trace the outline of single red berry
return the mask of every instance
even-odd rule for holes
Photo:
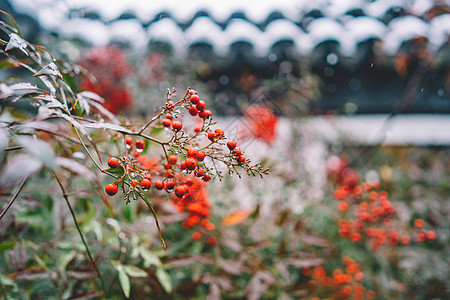
[[[204,110],[206,105],[204,104],[206,103],[200,100],[196,105],[197,110],[200,111]]]
[[[198,110],[197,110],[196,106],[192,105],[193,106],[190,106],[188,110],[190,114],[190,115],[195,116],[198,114]]]
[[[185,170],[186,168],[186,162],[184,161],[183,160],[180,164],[180,170]]]
[[[141,154],[137,151],[133,151],[133,155],[136,157],[139,157],[140,155]]]
[[[169,163],[165,163],[164,165],[164,169],[167,170],[167,169],[171,169],[172,167]]]
[[[176,183],[175,180],[171,179],[167,179],[164,183],[164,188],[169,192],[173,191],[174,188]]]
[[[178,159],[177,160],[177,156],[173,155],[170,155],[168,158],[169,162],[171,165],[175,165],[176,164]]]
[[[171,125],[171,120],[167,118],[166,118],[162,120],[162,123],[164,127],[170,127]]]
[[[199,101],[199,96],[195,94],[193,95],[191,95],[190,98],[190,102],[193,104],[197,104]]]
[[[209,180],[211,179],[209,174],[208,173],[204,174],[203,179],[205,182],[211,181]]]
[[[182,129],[183,125],[180,121],[175,121],[172,123],[172,127],[174,131],[180,131]]]
[[[217,128],[216,130],[215,128],[215,133],[219,136],[223,136],[224,134],[224,133],[223,129],[219,128]]]
[[[197,232],[193,232],[191,236],[194,241],[197,241],[201,239],[202,235],[201,233]]]
[[[185,184],[189,187],[193,185],[194,183],[193,179],[192,178],[188,178],[185,180]]]
[[[231,140],[227,142],[227,147],[231,150],[235,149],[237,145],[237,142],[233,140]]]
[[[204,110],[204,112],[206,116],[204,118],[212,117],[212,112],[209,110]]]
[[[243,163],[245,163],[246,159],[244,155],[240,155],[238,158],[238,162],[242,164]]]
[[[162,180],[157,180],[156,179],[155,184],[156,189],[161,190],[164,188],[164,184]]]
[[[167,109],[172,109],[176,106],[175,105],[172,101],[169,101],[171,100],[167,101],[165,105]]]
[[[199,177],[203,177],[205,173],[204,169],[202,168],[197,168],[195,171],[195,176]]]
[[[240,156],[242,153],[241,149],[239,148],[235,148],[233,151],[235,155]]]
[[[187,156],[192,158],[196,158],[198,154],[198,149],[196,148],[189,148],[187,152]]]
[[[217,135],[215,132],[209,132],[207,136],[210,141],[214,141]]]
[[[417,228],[422,228],[424,226],[425,222],[421,219],[418,219],[414,220],[414,226]]]
[[[174,176],[174,171],[171,169],[169,169],[165,171],[165,177],[168,178],[173,178]]]
[[[108,164],[110,168],[117,168],[120,164],[119,159],[115,157],[112,157],[108,159]]]
[[[166,113],[166,115],[165,115],[167,119],[172,120],[173,120],[173,115],[170,113]]]
[[[201,131],[203,126],[201,125],[197,125],[194,127],[194,131],[198,133],[199,132]]]
[[[145,178],[149,179],[150,181],[152,179],[152,175],[149,173],[148,172],[145,176]]]
[[[197,93],[195,90],[191,89],[189,91],[188,89],[188,94],[191,95],[193,95]]]
[[[125,140],[127,142],[125,143],[131,146],[133,143],[133,139],[131,137],[127,136]]]
[[[109,196],[114,196],[118,191],[118,186],[116,184],[112,183],[107,185],[106,184],[105,191]]]
[[[140,182],[140,185],[145,189],[150,189],[151,185],[151,181],[149,179],[145,178]]]
[[[214,246],[216,243],[216,238],[211,236],[209,238],[208,236],[207,242],[209,245]]]
[[[198,116],[203,119],[206,119],[208,115],[206,111],[205,110],[201,110],[203,111],[198,112]]]
[[[136,148],[142,150],[144,148],[145,144],[146,143],[142,140],[136,140],[135,144]]]
[[[184,185],[180,185],[176,187],[174,191],[176,196],[180,198],[181,198],[185,195],[186,191],[187,191],[185,186]]]
[[[430,230],[426,232],[427,239],[432,240],[434,240],[436,237],[436,233],[434,231]]]
[[[187,169],[189,170],[193,170],[195,169],[197,165],[197,161],[193,158],[189,157],[191,158],[187,158],[185,162],[186,166]]]
[[[200,162],[202,162],[204,159],[206,155],[207,154],[203,151],[198,151],[197,156],[196,154],[196,159]]]

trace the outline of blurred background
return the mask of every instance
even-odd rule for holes
[[[140,206],[114,203],[122,230],[109,226],[97,194],[74,194],[80,214],[95,206],[85,224],[99,253],[110,247],[113,259],[119,256],[131,266],[142,262],[124,253],[147,249],[164,262],[157,267],[170,275],[156,281],[133,281],[133,296],[138,299],[150,291],[162,299],[184,299],[190,286],[194,296],[217,295],[219,285],[225,299],[259,299],[248,295],[269,293],[268,299],[310,299],[314,296],[326,298],[333,294],[309,287],[311,268],[324,265],[329,273],[341,266],[340,259],[348,255],[360,263],[365,277],[361,282],[378,295],[368,299],[449,299],[450,180],[450,3],[445,0],[246,0],[211,1],[73,0],[0,0],[0,8],[14,16],[25,39],[48,48],[63,66],[68,60],[79,65],[85,76],[73,84],[78,90],[89,90],[100,94],[111,112],[137,123],[150,116],[162,106],[167,88],[177,87],[182,95],[188,86],[196,89],[230,138],[236,139],[248,157],[270,168],[271,175],[263,179],[233,176],[208,184],[216,230],[204,235],[215,239],[213,244],[192,242],[190,231],[174,221],[173,210],[167,209],[167,195],[153,198],[170,251],[166,253],[156,252],[159,245],[151,218]],[[367,194],[361,203],[351,198],[347,208],[335,193],[372,185],[380,187],[380,196],[389,194],[397,213],[389,222],[380,221],[385,247],[378,250],[363,237],[352,242],[341,234],[342,220],[356,223],[361,204],[371,203]],[[17,208],[24,221],[31,219],[26,213],[52,221],[62,210],[52,210],[46,215],[30,206]],[[19,67],[0,71],[0,82],[22,77]],[[38,178],[34,189],[50,188],[50,180]],[[91,186],[81,179],[73,182],[74,190]],[[396,230],[411,239],[404,243],[391,233]],[[115,238],[120,230],[120,247],[105,237]],[[43,200],[31,193],[41,211]],[[417,218],[426,225],[415,226]],[[39,285],[36,293],[46,294]],[[212,252],[217,261],[209,262]],[[430,237],[424,238],[425,227]]]
[[[201,0],[185,1],[146,1],[24,0],[0,0],[0,7],[14,16],[26,38],[33,42],[46,44],[55,52],[87,67],[101,56],[99,47],[112,46],[117,50],[102,55],[117,56],[124,55],[121,80],[126,81],[130,93],[119,107],[127,108],[134,106],[138,112],[153,110],[153,89],[164,90],[179,83],[195,86],[210,96],[216,113],[223,115],[241,114],[240,105],[264,96],[277,104],[279,114],[294,116],[309,114],[450,113],[449,39],[450,18],[448,1],[418,0],[342,0],[234,1],[216,2]]]

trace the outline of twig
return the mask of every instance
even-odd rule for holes
[[[56,173],[53,173],[55,178],[59,185],[61,189],[63,194],[63,198],[64,198],[68,206],[74,222],[81,239],[87,253],[88,257],[96,272],[100,280],[101,285],[105,298],[107,294],[104,283],[103,278],[92,256],[88,246],[85,240],[83,233],[82,233],[76,218],[75,213],[72,208],[69,201],[68,196],[63,185],[62,184]]]
[[[11,198],[3,210],[0,214],[0,221],[6,213],[17,197],[22,189],[27,179],[27,177],[25,177],[20,184],[14,195]]]

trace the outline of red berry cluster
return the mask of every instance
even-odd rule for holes
[[[104,172],[117,178],[116,182],[109,184],[105,189],[108,195],[116,195],[120,185],[125,195],[125,200],[128,204],[131,198],[135,200],[139,197],[146,198],[144,192],[148,191],[153,185],[156,190],[173,193],[172,200],[181,211],[187,212],[188,217],[182,225],[188,228],[198,224],[202,230],[209,231],[214,230],[214,225],[209,220],[210,206],[205,187],[206,183],[213,177],[222,177],[221,171],[216,168],[216,161],[226,164],[231,172],[236,172],[239,176],[238,167],[250,174],[268,174],[268,170],[262,169],[260,164],[250,165],[250,161],[244,156],[241,149],[237,147],[237,141],[226,139],[224,130],[219,127],[212,128],[215,124],[212,120],[212,114],[194,90],[188,89],[182,99],[174,102],[175,90],[167,92],[166,101],[160,113],[150,120],[140,131],[136,131],[125,137],[125,150],[123,155],[118,158],[114,157],[109,159],[108,164],[110,168]],[[153,157],[149,158],[145,153],[154,150],[150,148],[152,143],[156,146],[161,146],[162,152],[160,158]],[[164,132],[165,140],[158,140],[151,136],[153,130],[159,128],[165,128]],[[189,127],[184,125],[186,116],[196,118],[197,125],[192,132]],[[208,243],[213,244],[211,238]]]
[[[375,293],[370,290],[368,292],[360,282],[364,279],[364,275],[361,270],[361,266],[352,259],[348,257],[343,257],[342,260],[344,267],[343,269],[333,269],[332,276],[328,276],[326,270],[321,266],[317,266],[313,268],[307,267],[302,269],[302,276],[311,277],[309,284],[314,289],[320,289],[322,295],[324,287],[329,290],[326,299],[374,299]],[[318,297],[314,297],[311,299],[321,299]]]
[[[334,198],[338,200],[338,209],[345,214],[338,222],[339,230],[339,235],[354,242],[359,242],[368,241],[375,252],[382,245],[388,244],[392,246],[400,244],[405,245],[410,244],[411,240],[409,235],[400,233],[394,219],[396,215],[396,207],[389,201],[387,191],[379,190],[380,184],[378,181],[374,182],[365,182],[359,185],[359,173],[354,169],[349,167],[347,162],[342,158],[337,168],[330,169],[328,174],[334,178],[338,186],[334,192]],[[428,240],[433,240],[436,236],[434,231],[427,231],[423,229],[424,223],[422,219],[417,219],[414,224],[419,231],[416,235],[416,240],[420,242]],[[351,210],[352,214],[346,213]]]

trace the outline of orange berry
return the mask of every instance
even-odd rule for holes
[[[193,232],[191,236],[194,241],[197,241],[201,239],[202,235],[201,233],[197,232]]]
[[[227,142],[227,147],[231,150],[235,149],[237,145],[237,142],[233,140],[231,140]]]
[[[414,222],[414,226],[417,228],[421,228],[423,227],[425,222],[421,219],[416,219]]]
[[[183,125],[180,121],[175,121],[172,123],[172,127],[174,131],[180,131],[182,129]]]
[[[114,196],[118,191],[118,186],[116,184],[112,183],[107,185],[106,184],[105,191],[109,196]]]
[[[151,181],[149,179],[145,178],[140,182],[140,185],[145,189],[150,189],[151,185]]]
[[[176,155],[170,155],[168,158],[169,162],[171,165],[175,165],[177,163],[177,159],[178,160]]]
[[[110,168],[116,168],[118,167],[120,163],[118,159],[116,157],[112,157],[108,159],[108,164]]]

